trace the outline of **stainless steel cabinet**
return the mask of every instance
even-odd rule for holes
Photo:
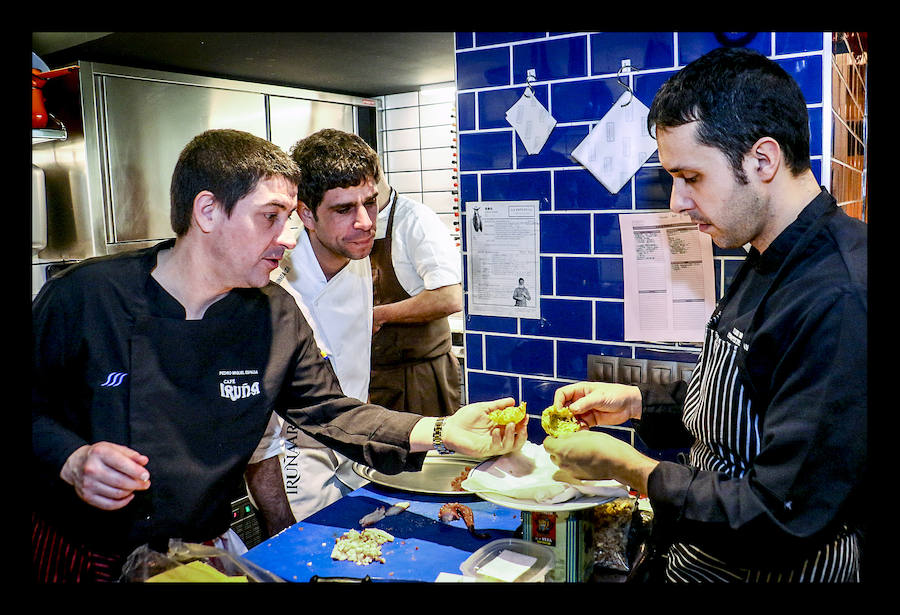
[[[209,128],[236,128],[267,138],[287,151],[297,140],[321,128],[332,127],[360,134],[360,126],[376,135],[377,100],[285,87],[85,62],[80,62],[77,76],[48,83],[59,106],[55,114],[64,120],[69,136],[63,141],[40,143],[33,139],[32,162],[45,173],[47,246],[33,252],[33,265],[76,260],[145,246],[173,235],[169,222],[169,190],[171,175],[180,152],[191,138]],[[377,149],[374,137],[366,139]]]

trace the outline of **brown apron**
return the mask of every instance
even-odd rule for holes
[[[459,364],[451,349],[451,334],[447,317],[424,323],[386,323],[373,335],[372,350],[372,369],[370,385],[370,402],[389,408],[429,416],[446,416],[452,414],[459,408],[461,399]],[[392,264],[392,232],[398,194],[394,191],[385,237],[375,241],[370,255],[373,277],[374,305],[394,303],[410,297],[399,282]]]

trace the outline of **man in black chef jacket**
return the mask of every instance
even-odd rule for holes
[[[810,170],[808,108],[798,85],[778,64],[751,50],[719,48],[691,63],[662,86],[651,105],[647,127],[655,127],[661,165],[673,176],[670,209],[687,214],[721,248],[738,248],[750,243],[749,253],[709,319],[703,348],[690,382],[631,386],[591,382],[564,386],[556,392],[555,404],[566,405],[589,426],[633,421],[638,435],[653,448],[691,448],[683,463],[656,461],[607,434],[585,430],[544,442],[554,461],[580,478],[617,478],[649,496],[666,581],[843,582],[860,580],[866,465],[867,385],[867,225],[844,214]]]
[[[285,223],[297,205],[298,169],[286,154],[266,140],[234,130],[210,130],[193,139],[181,153],[172,178],[172,224],[176,237],[145,249],[83,261],[47,282],[32,305],[34,338],[32,419],[33,475],[33,578],[44,582],[115,580],[125,556],[141,544],[165,552],[169,537],[198,543],[217,539],[230,528],[230,502],[273,410],[347,457],[387,473],[419,469],[431,446],[478,455],[499,454],[520,447],[525,441],[524,423],[517,428],[494,429],[487,415],[491,408],[512,405],[512,399],[470,405],[443,421],[392,411],[345,397],[293,298],[268,278],[294,240]],[[293,522],[276,458],[247,473],[251,492],[274,532]]]

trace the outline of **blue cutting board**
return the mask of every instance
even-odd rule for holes
[[[479,548],[493,540],[513,537],[521,522],[521,511],[498,506],[471,495],[450,496],[407,493],[369,484],[351,493],[313,515],[249,550],[243,557],[290,582],[305,582],[316,576],[323,578],[342,577],[361,579],[367,576],[374,581],[408,581],[433,582],[441,572],[460,574],[460,564]],[[367,565],[359,565],[353,562],[331,560],[330,555],[336,540],[350,529],[361,530],[358,520],[381,506],[387,507],[406,500],[412,505],[404,512],[384,519],[372,526],[394,535],[395,540],[381,546],[385,563],[374,562]],[[490,534],[488,539],[477,539],[471,535],[462,520],[444,523],[437,518],[440,506],[450,502],[459,502],[473,509],[476,530]]]

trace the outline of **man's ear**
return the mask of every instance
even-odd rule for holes
[[[753,145],[750,151],[750,155],[753,160],[753,170],[761,181],[767,183],[772,181],[776,176],[783,162],[783,154],[779,144],[776,140],[770,137],[762,137]]]
[[[298,200],[298,214],[306,229],[314,232],[316,228],[316,217],[313,211],[303,202]]]
[[[193,219],[198,228],[204,233],[211,232],[215,224],[217,215],[220,209],[220,206],[214,195],[209,191],[204,190],[198,193],[195,197],[193,203]]]

